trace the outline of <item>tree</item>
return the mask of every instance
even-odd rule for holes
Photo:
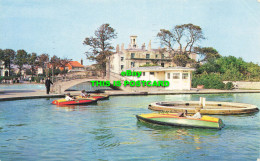
[[[174,36],[170,31],[165,29],[161,29],[159,33],[158,32],[157,36],[160,40],[161,45],[166,46],[168,51],[170,52],[174,51],[173,47],[176,40],[175,38],[175,34]]]
[[[1,48],[0,50],[0,61],[3,61],[4,57],[4,52]],[[0,67],[0,69],[1,69],[1,68]]]
[[[38,57],[36,53],[30,53],[32,54],[28,54],[28,63],[31,67],[31,71],[32,77],[35,73],[35,68],[38,64]]]
[[[179,45],[180,52],[182,52],[182,45],[181,41],[184,34],[184,29],[183,25],[176,25],[173,30],[173,37],[174,37],[176,41]]]
[[[178,66],[185,67],[188,61],[188,59],[186,55],[177,55],[173,57],[173,62]]]
[[[103,24],[94,32],[95,37],[86,37],[83,43],[85,45],[90,46],[89,51],[86,52],[87,59],[94,61],[96,61],[98,69],[99,68],[105,77],[106,73],[106,63],[108,60],[108,58],[113,52],[114,47],[111,44],[111,40],[116,38],[117,36],[117,34],[113,28],[108,24]]]
[[[217,50],[212,47],[194,47],[194,50],[202,59],[198,61],[203,61],[201,62],[205,61],[207,62],[211,59],[216,59],[221,57],[221,56],[218,52]]]
[[[46,69],[46,66],[49,62],[49,55],[47,54],[42,54],[38,56],[38,64],[42,69]],[[48,72],[46,71],[45,71],[46,73]]]
[[[177,25],[170,31],[165,29],[161,29],[157,36],[160,39],[161,43],[162,46],[166,46],[167,47],[169,52],[170,52],[174,51],[173,47],[174,47],[175,42],[177,42],[180,50],[176,53],[180,54],[191,53],[194,45],[201,40],[205,39],[203,35],[203,33],[201,27],[199,26],[194,25],[190,23],[190,24]],[[175,53],[173,53],[174,55],[175,57]],[[184,45],[184,49],[183,47]]]
[[[55,55],[51,58],[50,63],[52,67],[52,69],[53,77],[55,73],[54,74],[54,69],[58,68],[56,67],[59,66],[60,62],[60,58]]]
[[[71,60],[72,59],[64,58],[62,59],[60,59],[59,64],[63,69],[63,73],[65,73],[66,69],[65,71],[66,66]]]
[[[187,52],[187,48],[189,47],[189,48],[188,52],[190,53],[191,53],[193,46],[195,43],[203,39],[205,39],[205,36],[204,38],[202,30],[200,26],[198,26],[191,24],[185,24],[183,25],[185,32],[186,30],[185,34],[186,38],[186,43],[187,43],[184,49],[184,52]]]
[[[28,55],[26,51],[24,50],[18,50],[16,55],[15,58],[14,64],[15,62],[16,66],[17,64],[19,69],[19,73],[20,75],[23,68],[23,65],[27,64],[27,59]]]
[[[10,75],[11,68],[11,64],[13,63],[15,56],[15,51],[11,49],[6,49],[4,50],[0,50],[0,61],[1,59],[4,63],[5,69],[6,67],[9,71],[8,70],[8,75]]]

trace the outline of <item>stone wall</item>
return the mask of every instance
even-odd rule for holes
[[[235,87],[235,88],[240,89],[260,89],[260,82],[252,82],[238,81],[231,81]],[[228,81],[222,81],[225,83],[230,82]]]

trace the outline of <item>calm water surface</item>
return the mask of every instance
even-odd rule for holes
[[[18,90],[23,89],[21,90],[26,89],[35,89],[39,90],[41,89],[45,89],[45,85],[43,84],[10,84],[12,85],[8,84],[0,84],[0,90],[9,89],[7,90],[20,89]]]
[[[215,94],[213,95],[173,95],[112,97],[108,100],[100,101],[96,104],[87,106],[59,107],[51,104],[52,99],[43,99],[23,100],[0,102],[0,160],[4,161],[9,160],[251,160],[255,161],[259,156],[260,134],[259,113],[247,115],[225,116],[215,116],[222,119],[226,125],[222,130],[202,129],[161,126],[137,122],[134,114],[148,113],[153,112],[147,109],[149,103],[156,101],[195,100],[199,100],[199,96],[204,96],[209,101],[221,101],[251,103],[260,107],[260,94]]]

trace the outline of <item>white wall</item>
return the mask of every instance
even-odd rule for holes
[[[169,81],[170,85],[167,87],[165,88],[168,90],[190,90],[191,86],[191,72],[184,72],[184,73],[188,73],[188,79],[183,79],[183,75],[183,71],[167,71],[165,74],[165,80]],[[175,73],[179,73],[179,79],[173,79],[173,74]],[[170,79],[168,79],[168,74],[170,74]]]

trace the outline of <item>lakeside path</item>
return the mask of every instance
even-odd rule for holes
[[[192,89],[193,90],[185,91],[164,91],[144,92],[128,92],[116,90],[106,91],[105,94],[107,94],[111,96],[123,96],[142,95],[169,95],[188,94],[214,94],[233,93],[260,93],[260,90],[238,90],[240,89],[232,90],[224,90],[208,89],[204,89],[200,90]],[[23,99],[28,99],[47,98],[59,98],[64,97],[64,94],[52,94],[47,95],[45,90],[29,90],[23,89],[25,90],[0,90],[0,101],[7,101]],[[73,95],[79,95],[81,91],[71,91],[69,92]]]

